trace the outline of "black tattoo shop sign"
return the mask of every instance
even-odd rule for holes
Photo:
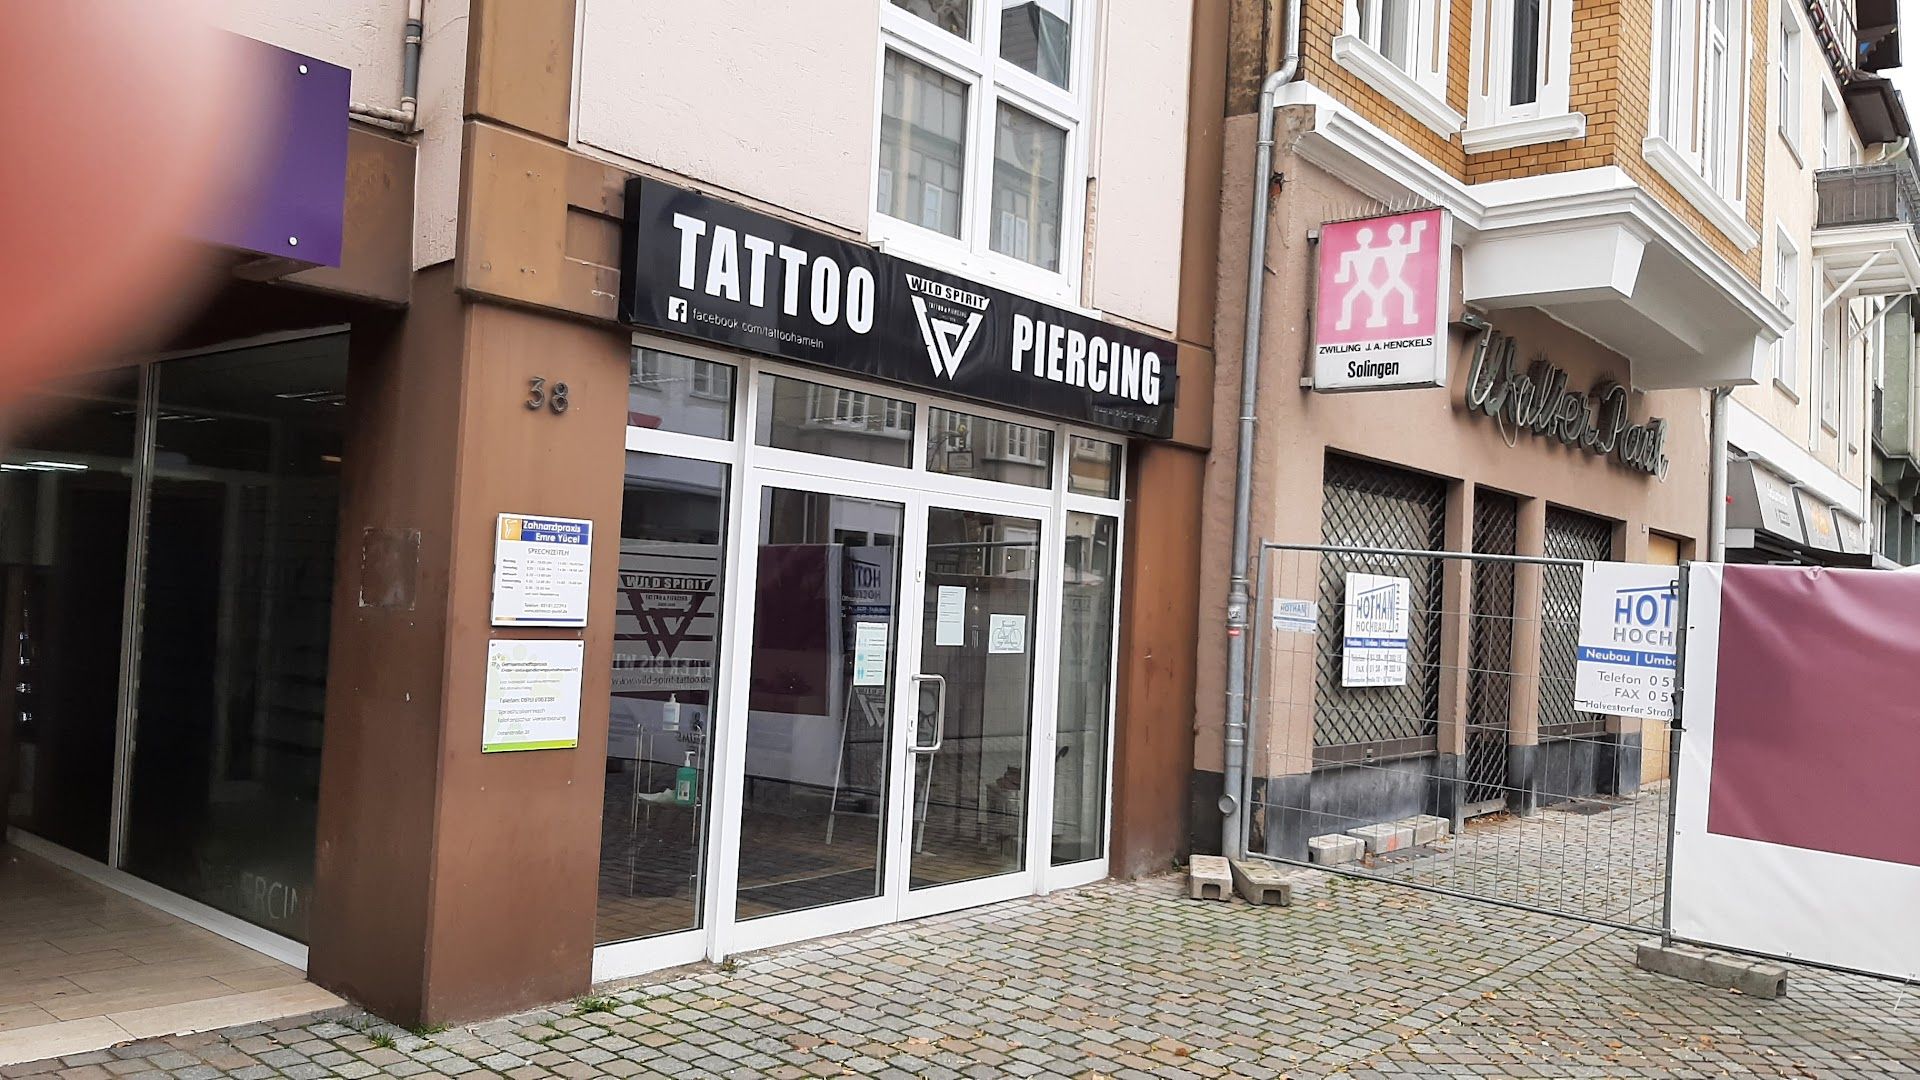
[[[636,177],[627,186],[618,317],[627,324],[1123,432],[1161,438],[1171,434],[1177,377],[1175,343],[896,257],[688,190]]]

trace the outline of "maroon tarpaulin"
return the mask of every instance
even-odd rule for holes
[[[1920,574],[1896,574],[1883,571],[1726,565],[1721,600],[1719,661],[1707,827],[1710,833],[1920,867],[1920,817],[1915,817],[1916,788],[1920,786]]]

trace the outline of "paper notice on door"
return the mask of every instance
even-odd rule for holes
[[[988,652],[992,654],[1017,654],[1025,652],[1026,616],[1021,614],[992,613],[989,617],[989,629]]]
[[[959,646],[964,644],[964,626],[967,589],[963,586],[943,586],[938,587],[937,598],[935,644],[939,646]]]
[[[888,624],[879,622],[856,622],[853,667],[853,686],[884,686],[888,636]]]

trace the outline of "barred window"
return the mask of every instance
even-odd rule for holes
[[[1438,720],[1442,561],[1434,557],[1327,552],[1320,559],[1321,642],[1318,657],[1314,736],[1316,748],[1358,748],[1350,751],[1316,754],[1323,761],[1351,760],[1372,753],[1382,757],[1431,751]],[[1445,543],[1445,481],[1422,474],[1338,455],[1328,455],[1325,462],[1322,543],[1337,547],[1438,551]],[[1342,685],[1345,584],[1349,572],[1404,577],[1411,581],[1407,683],[1396,687],[1346,687]]]

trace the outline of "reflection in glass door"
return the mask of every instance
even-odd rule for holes
[[[893,674],[904,506],[897,503],[768,486],[761,491],[759,544],[748,696],[736,911],[738,921],[878,896],[884,889],[892,734]]]
[[[130,873],[296,940],[307,939],[345,418],[346,351],[344,334],[168,361],[154,367],[158,389],[141,609],[138,681],[130,717],[133,746],[123,867]]]
[[[909,750],[913,771],[909,888],[918,889],[1014,873],[1028,865],[1025,847],[1041,524],[1030,518],[936,506],[928,509],[919,675],[915,677],[915,721]]]
[[[0,697],[7,699],[0,734],[1,760],[11,771],[0,779],[0,792],[7,793],[6,822],[100,862],[108,860],[128,539],[136,440],[137,372],[123,371],[86,390],[88,397],[34,399],[15,421],[11,448],[0,457],[0,604]]]

